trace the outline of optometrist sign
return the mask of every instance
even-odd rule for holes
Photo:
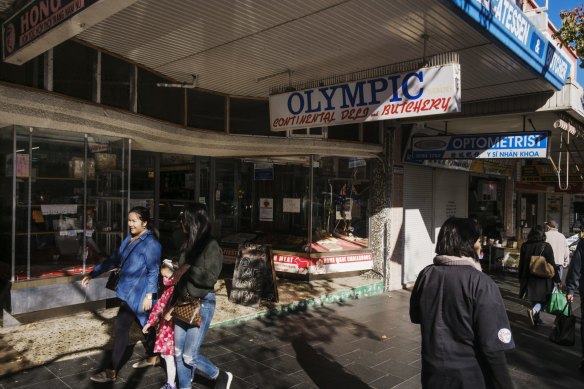
[[[462,159],[500,159],[519,158],[524,159],[547,158],[549,148],[549,132],[517,132],[511,133],[465,135],[412,137],[411,154],[413,160]]]
[[[460,64],[449,64],[441,66],[423,68],[414,71],[388,75],[362,80],[275,95],[270,96],[270,118],[272,131],[327,126],[411,117],[415,117],[460,112]]]
[[[570,74],[571,64],[561,53],[548,38],[543,36],[520,8],[516,5],[514,0],[442,0],[454,6],[457,11],[481,26],[494,38],[520,58],[558,90],[562,88]]]

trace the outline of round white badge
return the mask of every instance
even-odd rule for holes
[[[510,330],[506,328],[503,328],[498,331],[498,337],[501,342],[507,344],[511,342],[512,336],[512,335]]]

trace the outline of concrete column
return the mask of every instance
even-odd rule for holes
[[[371,180],[371,197],[370,240],[370,246],[373,256],[373,270],[384,276],[385,290],[389,290],[390,281],[392,277],[390,273],[389,258],[390,227],[391,219],[391,214],[390,210],[391,202],[391,195],[390,191],[392,175],[391,174],[389,156],[393,139],[393,131],[389,129],[383,131],[383,153],[376,159],[372,161]]]

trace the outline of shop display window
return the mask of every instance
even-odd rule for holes
[[[314,172],[314,187],[313,194],[314,198],[312,223],[313,237],[311,251],[320,252],[356,250],[368,247],[369,227],[369,179],[367,167],[367,160],[335,157],[323,157],[318,160]]]
[[[366,160],[331,157],[314,158],[313,183],[311,187],[310,156],[266,160],[243,161],[239,164],[232,160],[217,161],[217,175],[215,191],[216,231],[223,244],[234,245],[246,241],[271,245],[275,250],[310,254],[368,249],[369,223],[369,182]],[[312,218],[310,212],[312,196]]]
[[[5,156],[5,183],[16,192],[15,201],[12,207],[9,220],[14,230],[14,251],[11,255],[11,267],[2,269],[2,277],[17,280],[63,276],[86,272],[105,255],[109,255],[115,251],[126,231],[127,193],[128,178],[127,174],[128,142],[122,139],[61,132],[44,129],[15,127],[11,134],[16,140],[16,148]]]
[[[132,71],[134,66],[122,60],[106,54],[102,52],[101,57],[101,104],[123,109],[130,110],[131,108],[130,96]]]
[[[94,78],[97,61],[97,51],[91,48],[72,41],[67,41],[53,48],[53,91],[92,102],[95,89],[94,86]]]
[[[227,98],[222,95],[203,92],[195,90],[188,90],[187,95],[188,99],[187,120],[187,126],[194,128],[221,131],[225,131],[226,123],[226,104]]]

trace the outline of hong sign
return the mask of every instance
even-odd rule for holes
[[[517,5],[514,0],[447,0],[447,2],[456,6],[458,11],[480,25],[493,37],[505,46],[543,77],[558,90],[562,88],[570,74],[571,64],[549,40],[541,34]]]
[[[15,64],[22,64],[49,49],[69,39],[95,24],[137,1],[138,0],[32,0],[2,23],[3,55],[4,62]]]
[[[423,68],[414,71],[382,76],[356,81],[275,95],[270,97],[270,111],[271,129],[274,131],[325,126],[412,117],[416,117],[456,112],[460,112],[460,64],[449,64],[441,66]]]
[[[464,159],[473,159],[544,158],[548,157],[549,141],[549,134],[545,132],[515,132],[513,133],[506,133],[463,135],[420,137],[413,137],[411,145],[411,157],[415,160]]]

